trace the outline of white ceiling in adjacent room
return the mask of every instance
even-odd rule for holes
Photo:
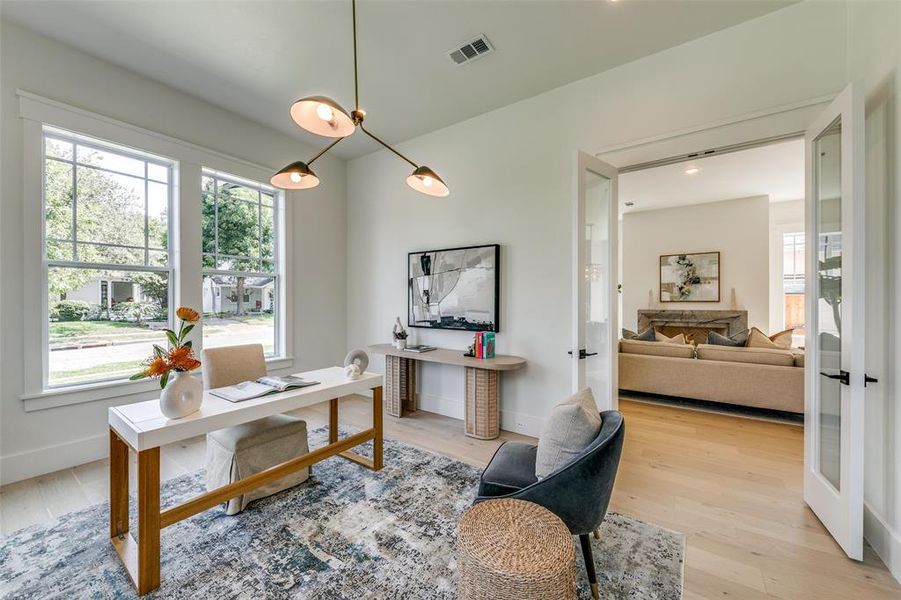
[[[361,98],[370,130],[390,142],[402,141],[769,13],[793,2],[781,0],[667,0],[570,2],[565,0],[533,1],[430,1],[362,0],[358,6]],[[311,94],[330,95],[350,109],[353,101],[350,1],[245,1],[241,2],[155,1],[102,2],[92,1],[2,1],[3,17],[256,121],[318,145],[325,141],[297,129],[287,113],[292,101]],[[484,32],[497,51],[457,67],[446,52]],[[361,135],[336,145],[335,154],[351,158],[376,150],[376,144]]]
[[[621,213],[651,210],[756,196],[768,195],[773,202],[802,199],[805,192],[805,172],[804,139],[796,139],[750,149],[623,174],[619,180],[619,198]],[[632,202],[634,206],[626,206],[626,202]]]

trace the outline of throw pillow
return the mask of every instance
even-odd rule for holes
[[[649,327],[648,329],[638,335],[635,339],[641,341],[657,341],[656,331],[653,327]]]
[[[682,345],[687,344],[686,339],[684,333],[680,333],[673,337],[669,337],[656,331],[656,341],[661,342]]]
[[[757,328],[753,327],[748,338],[746,345],[748,347],[752,347],[776,349],[790,349],[792,341],[792,329],[779,332],[771,336],[768,336]]]
[[[707,340],[707,344],[714,345],[737,347],[745,346],[749,336],[749,331],[746,331],[730,336],[725,336],[713,331],[708,332]]]
[[[630,340],[633,339],[637,338],[638,334],[636,332],[623,328],[622,331],[622,339]]]
[[[595,440],[601,429],[601,417],[590,389],[586,388],[555,407],[546,421],[537,446],[535,473],[537,478],[541,479],[567,464],[574,459]]]

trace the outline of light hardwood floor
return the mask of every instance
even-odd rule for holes
[[[650,404],[624,399],[619,404],[626,417],[627,437],[611,509],[687,534],[684,600],[723,598],[803,600],[901,598],[901,588],[868,546],[863,563],[849,561],[802,501],[802,430],[800,426]],[[107,462],[102,460],[0,488],[0,530],[5,533],[107,500]],[[385,418],[385,436],[438,452],[475,465],[485,465],[501,441],[508,439],[535,440],[503,431],[500,440],[482,441],[464,437],[460,421],[420,411],[410,418]],[[201,438],[163,448],[161,459],[163,480],[203,468],[205,441]],[[341,423],[364,427],[371,417],[365,399],[342,401]],[[299,411],[313,428],[328,424],[328,404]]]

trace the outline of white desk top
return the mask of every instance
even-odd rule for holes
[[[213,431],[319,403],[351,394],[360,393],[383,385],[383,375],[367,372],[355,380],[346,380],[343,367],[331,367],[297,374],[302,377],[320,382],[320,384],[269,395],[241,402],[233,403],[205,392],[202,406],[199,411],[180,419],[170,420],[161,413],[158,399],[108,408],[109,424],[125,442],[135,450],[140,451],[187,439]]]

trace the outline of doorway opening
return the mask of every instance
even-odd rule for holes
[[[621,170],[619,181],[620,272],[619,319],[622,327],[618,358],[619,389],[622,393],[648,400],[707,410],[802,423],[804,411],[805,278],[805,150],[803,137],[788,136],[722,152],[696,153],[692,158],[668,159]]]

